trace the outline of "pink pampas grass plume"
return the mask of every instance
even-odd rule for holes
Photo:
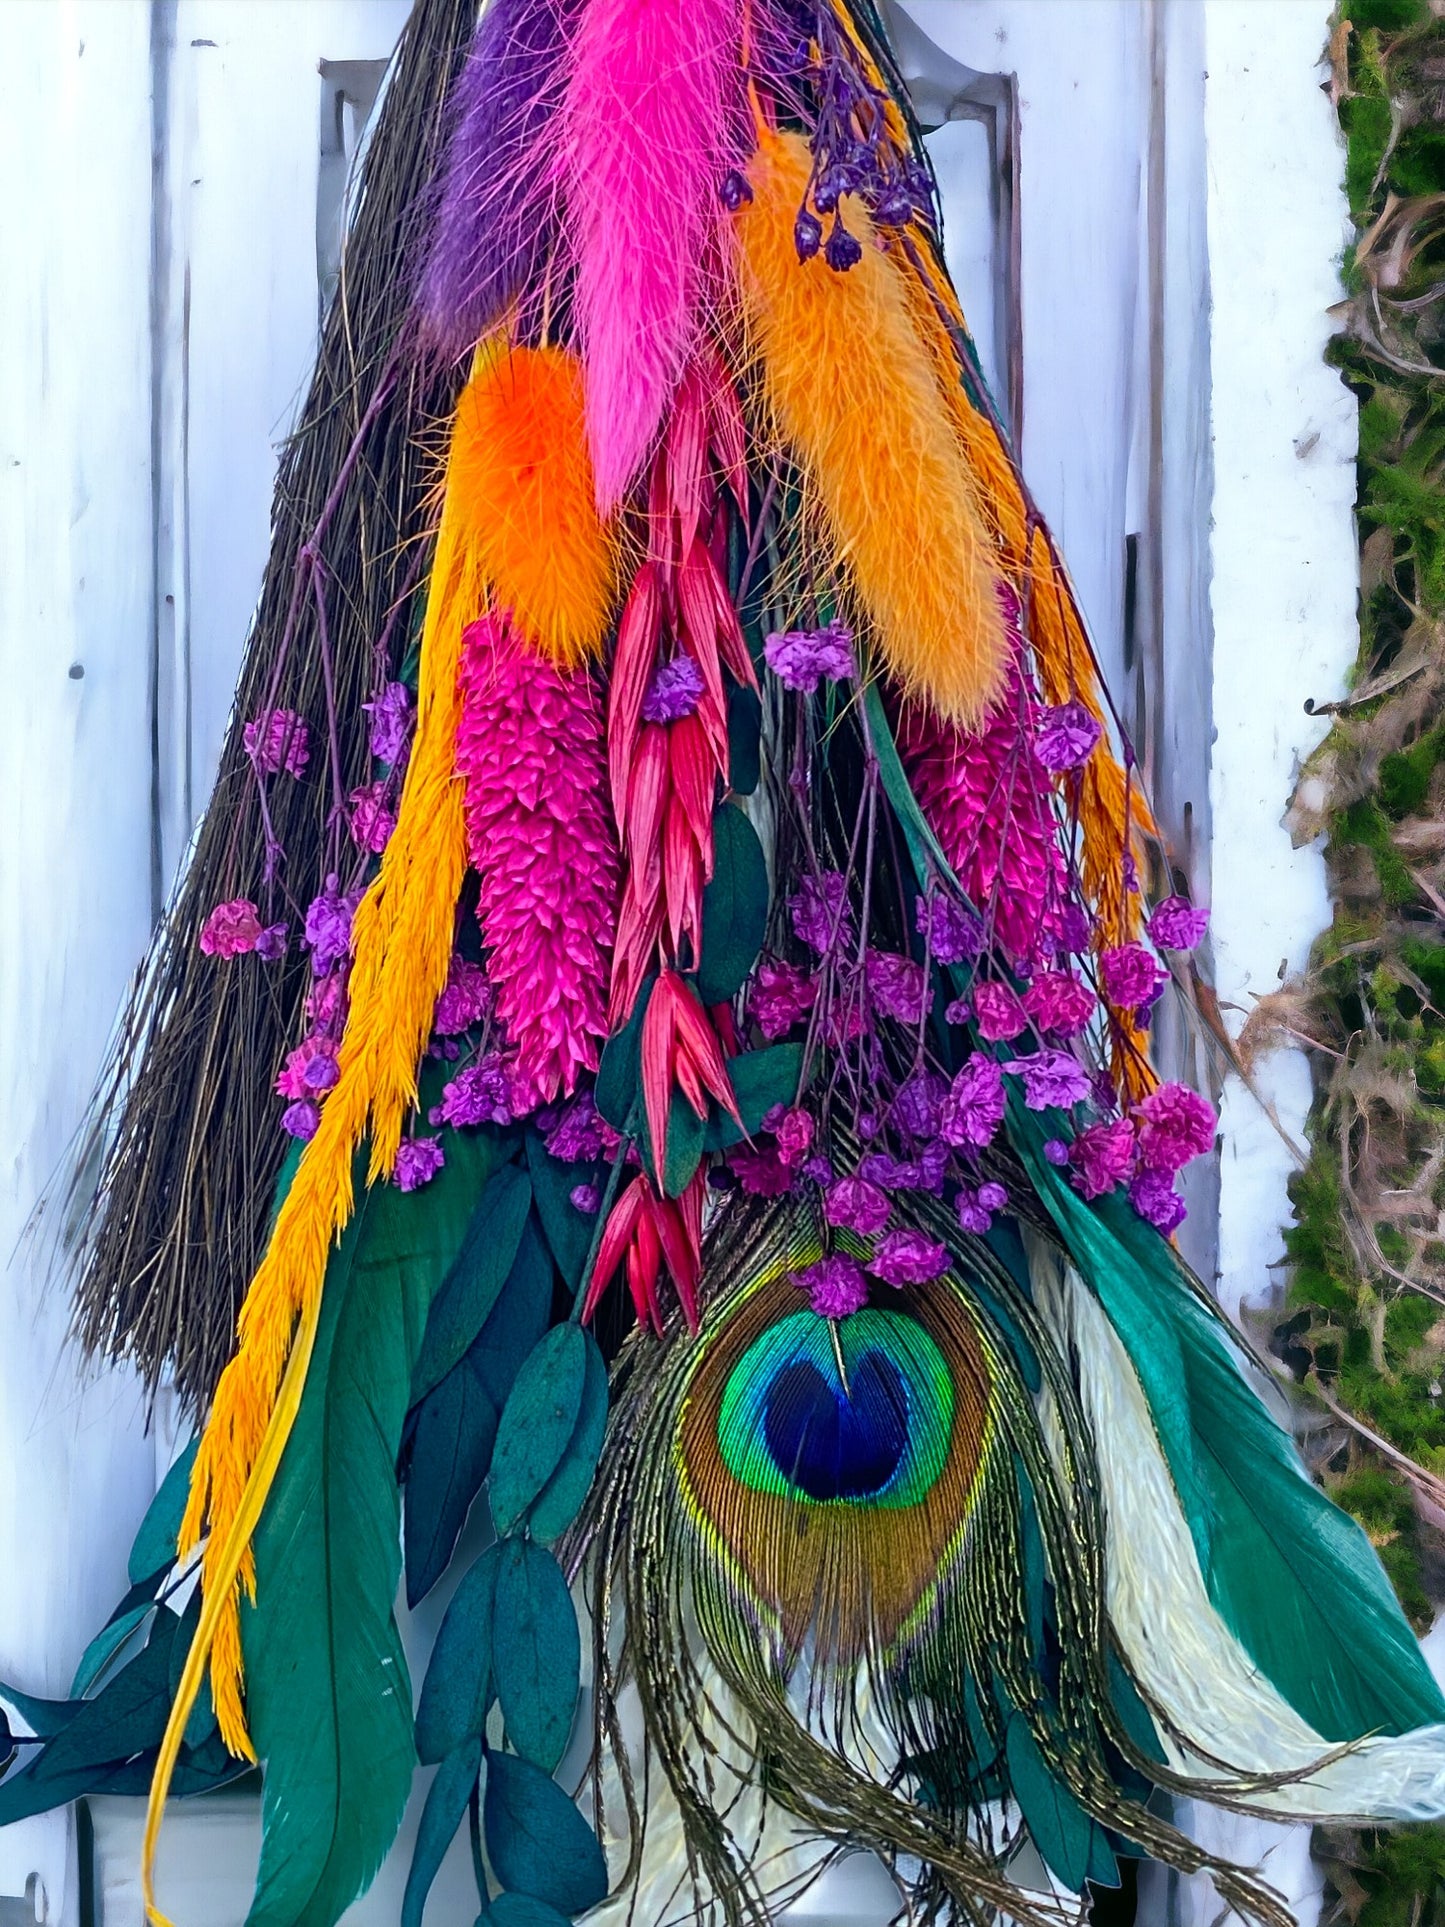
[[[529,1108],[573,1092],[582,1072],[596,1070],[601,1039],[606,1037],[606,997],[616,914],[619,863],[608,800],[603,712],[596,686],[587,670],[562,671],[518,640],[505,619],[488,616],[465,631],[460,672],[462,706],[456,761],[465,784],[465,815],[470,859],[481,880],[478,913],[500,1022],[517,1055],[516,1074]]]
[[[742,156],[739,0],[590,0],[572,38],[570,79],[562,111],[561,150],[569,246],[576,262],[576,306],[586,365],[586,409],[599,512],[607,516],[625,496],[649,454],[696,337],[698,303],[720,213],[719,193],[726,170]]]
[[[901,716],[898,747],[914,792],[968,898],[987,918],[1003,949],[1016,961],[1035,961],[1051,922],[1066,899],[1067,882],[1052,803],[1052,785],[1032,750],[1037,703],[1023,672],[1016,598],[999,592],[1013,653],[1003,693],[978,730],[965,731],[920,705],[906,705]]]

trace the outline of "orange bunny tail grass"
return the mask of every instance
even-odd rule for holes
[[[809,150],[801,134],[763,132],[749,171],[754,198],[735,218],[741,291],[774,430],[795,453],[886,664],[904,691],[965,728],[979,724],[1003,688],[1009,656],[995,592],[994,551],[957,436],[938,404],[938,384],[927,348],[913,324],[909,302],[860,205],[847,196],[847,225],[863,242],[862,258],[847,272],[834,272],[821,257],[800,263],[794,243],[794,220],[809,178]]]
[[[620,556],[616,528],[599,520],[585,426],[583,370],[576,357],[560,348],[516,348],[499,353],[472,379],[459,404],[446,488],[464,491],[472,549],[499,605],[510,612],[513,630],[561,669],[573,669],[600,652],[617,592]]]

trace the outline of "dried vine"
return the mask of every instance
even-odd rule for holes
[[[1323,706],[1331,731],[1302,771],[1287,818],[1297,845],[1324,837],[1335,915],[1304,979],[1258,1007],[1242,1040],[1247,1050],[1283,1033],[1310,1043],[1317,1081],[1308,1161],[1293,1181],[1288,1312],[1275,1346],[1325,1408],[1316,1437],[1317,1466],[1333,1493],[1367,1528],[1413,1621],[1423,1632],[1445,1587],[1445,1013],[1445,11],[1427,0],[1343,0],[1330,43],[1333,95],[1346,141],[1346,184],[1356,236],[1345,257],[1346,302],[1331,356],[1359,402],[1360,650],[1345,698]],[[1445,1826],[1330,1834],[1320,1837],[1334,1890],[1332,1919],[1373,1927],[1438,1927],[1445,1922]]]

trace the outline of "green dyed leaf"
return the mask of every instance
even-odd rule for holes
[[[607,1872],[601,1848],[576,1806],[545,1772],[514,1755],[489,1751],[484,1812],[487,1847],[492,1868],[505,1889],[542,1901],[568,1917],[584,1912],[607,1896]]]
[[[1095,1887],[1117,1888],[1121,1885],[1118,1863],[1105,1830],[1096,1823],[1091,1822],[1089,1850],[1086,1871],[1086,1882]]]
[[[494,1523],[499,1534],[509,1533],[557,1469],[579,1418],[586,1371],[586,1348],[580,1327],[570,1323],[552,1328],[539,1343],[522,1366],[503,1411],[493,1455],[489,1494]]]
[[[597,1218],[579,1211],[571,1202],[571,1192],[580,1185],[597,1181],[598,1165],[567,1163],[551,1156],[538,1132],[529,1131],[526,1142],[528,1162],[537,1214],[556,1264],[571,1291],[576,1294],[591,1245]]]
[[[495,1593],[502,1548],[496,1544],[485,1551],[463,1577],[443,1619],[422,1686],[415,1726],[417,1752],[423,1763],[437,1763],[472,1737],[480,1737],[492,1698],[492,1633]]]
[[[602,1052],[594,1088],[594,1099],[601,1115],[619,1131],[628,1131],[635,1110],[641,1110],[640,1087],[641,1073],[640,1058],[642,1022],[657,978],[653,973],[644,980],[632,1013],[624,1027],[606,1043]]]
[[[408,1606],[414,1607],[432,1589],[449,1563],[471,1506],[485,1483],[500,1414],[499,1409],[480,1384],[467,1355],[431,1391],[409,1418],[409,1445],[405,1454],[404,1559]]]
[[[703,1156],[705,1137],[705,1118],[699,1117],[681,1091],[675,1089],[670,1097],[666,1164],[663,1179],[663,1187],[667,1196],[674,1198],[680,1197],[694,1176]],[[655,1173],[655,1159],[649,1137],[648,1146],[648,1161]]]
[[[482,1747],[480,1738],[473,1738],[448,1755],[439,1768],[426,1797],[402,1903],[400,1927],[420,1927],[426,1900],[446,1853],[466,1811],[468,1800],[480,1774]]]
[[[521,1367],[547,1329],[551,1318],[554,1276],[535,1226],[529,1225],[503,1292],[467,1357],[478,1379],[500,1413],[505,1405]]]
[[[87,1694],[145,1620],[155,1609],[153,1601],[147,1599],[117,1613],[89,1643],[81,1657],[71,1687],[71,1696],[78,1699]]]
[[[78,1699],[52,1700],[26,1694],[4,1682],[0,1682],[0,1702],[14,1709],[34,1733],[47,1739],[54,1736],[78,1714],[84,1702]]]
[[[907,780],[876,680],[870,680],[863,688],[863,706],[870,741],[879,767],[879,775],[887,798],[900,824],[921,887],[932,873],[949,880],[957,887],[957,879]]]
[[[752,823],[738,805],[726,803],[715,809],[713,820],[714,872],[703,893],[701,951],[695,986],[705,1006],[728,1001],[737,994],[759,955],[766,930],[769,905],[768,871],[763,849]]]
[[[585,1333],[586,1360],[581,1404],[575,1428],[557,1468],[531,1507],[527,1523],[532,1536],[546,1544],[555,1540],[571,1525],[591,1486],[604,1438],[608,1408],[608,1377],[603,1357],[590,1331]]]
[[[735,685],[730,693],[727,712],[729,785],[738,795],[750,795],[757,789],[761,773],[761,702],[758,692],[743,685]]]
[[[411,1403],[417,1403],[443,1379],[473,1343],[499,1296],[518,1253],[531,1202],[530,1182],[519,1166],[508,1164],[490,1179],[471,1217],[463,1244],[431,1306],[423,1345],[412,1376]]]
[[[727,1068],[743,1123],[743,1129],[727,1114],[714,1105],[707,1129],[705,1142],[707,1150],[722,1150],[739,1141],[744,1134],[754,1136],[762,1127],[762,1120],[775,1104],[791,1104],[795,1098],[803,1062],[803,1045],[788,1042],[741,1054],[730,1061]]]
[[[386,1184],[361,1193],[358,1212],[328,1267],[315,1346],[299,1414],[256,1536],[257,1605],[241,1615],[250,1729],[265,1766],[261,1863],[249,1927],[330,1927],[371,1880],[395,1837],[415,1766],[410,1685],[393,1613],[401,1566],[400,1498],[396,1476],[398,1450],[432,1301],[463,1249],[479,1198],[510,1146],[487,1132],[456,1132],[449,1141],[446,1165],[426,1188],[408,1195]]]
[[[133,1586],[153,1579],[172,1565],[177,1557],[177,1539],[188,1496],[191,1471],[200,1444],[197,1436],[167,1472],[145,1514],[133,1544],[128,1563],[128,1577]]]
[[[1093,1822],[1068,1789],[1052,1774],[1023,1715],[1015,1710],[1009,1717],[1005,1738],[1005,1756],[1011,1787],[1034,1845],[1050,1870],[1073,1892],[1081,1891],[1089,1867]]]
[[[509,1745],[549,1774],[554,1772],[566,1747],[575,1715],[580,1676],[580,1642],[576,1614],[565,1578],[554,1556],[531,1540],[516,1538],[505,1542],[498,1570],[493,1625],[492,1665]]]
[[[71,1773],[93,1773],[99,1768],[127,1760],[159,1744],[171,1708],[169,1673],[171,1650],[179,1622],[176,1614],[164,1607],[157,1610],[156,1625],[146,1646],[119,1671],[94,1699],[88,1700],[44,1749],[33,1770],[40,1781]]]
[[[513,1893],[501,1893],[491,1902],[490,1919],[493,1927],[569,1927],[568,1918],[546,1903],[525,1895]]]

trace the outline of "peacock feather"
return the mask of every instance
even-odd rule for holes
[[[0,1821],[88,1792],[149,1793],[145,1894],[167,1799],[261,1768],[264,1836],[252,1927],[333,1927],[392,1847],[417,1762],[437,1767],[419,1814],[401,1927],[417,1927],[453,1835],[467,1825],[479,1908],[500,1927],[767,1921],[840,1851],[873,1848],[921,1920],[1069,1920],[1132,1854],[1211,1874],[1238,1913],[1287,1927],[1259,1875],[1215,1861],[1170,1821],[1175,1796],[1276,1816],[1411,1820],[1445,1815],[1445,1705],[1364,1535],[1313,1486],[1251,1380],[1258,1368],[1176,1253],[1180,1169],[1213,1145],[1213,1108],[1149,1062],[1151,1019],[1208,916],[1149,885],[1170,874],[1058,555],[1003,436],[944,266],[929,162],[869,0],[491,0],[418,0],[368,162],[336,338],[366,342],[361,396],[323,369],[303,434],[317,525],[300,536],[289,496],[224,777],[126,1033],[139,1060],[96,1113],[118,1147],[94,1210],[83,1324],[109,1350],[180,1370],[200,1433],[140,1530],[126,1593],[62,1703],[3,1689],[36,1741],[0,1789]],[[399,1576],[410,1605],[449,1589],[415,1707],[394,1608]]]

